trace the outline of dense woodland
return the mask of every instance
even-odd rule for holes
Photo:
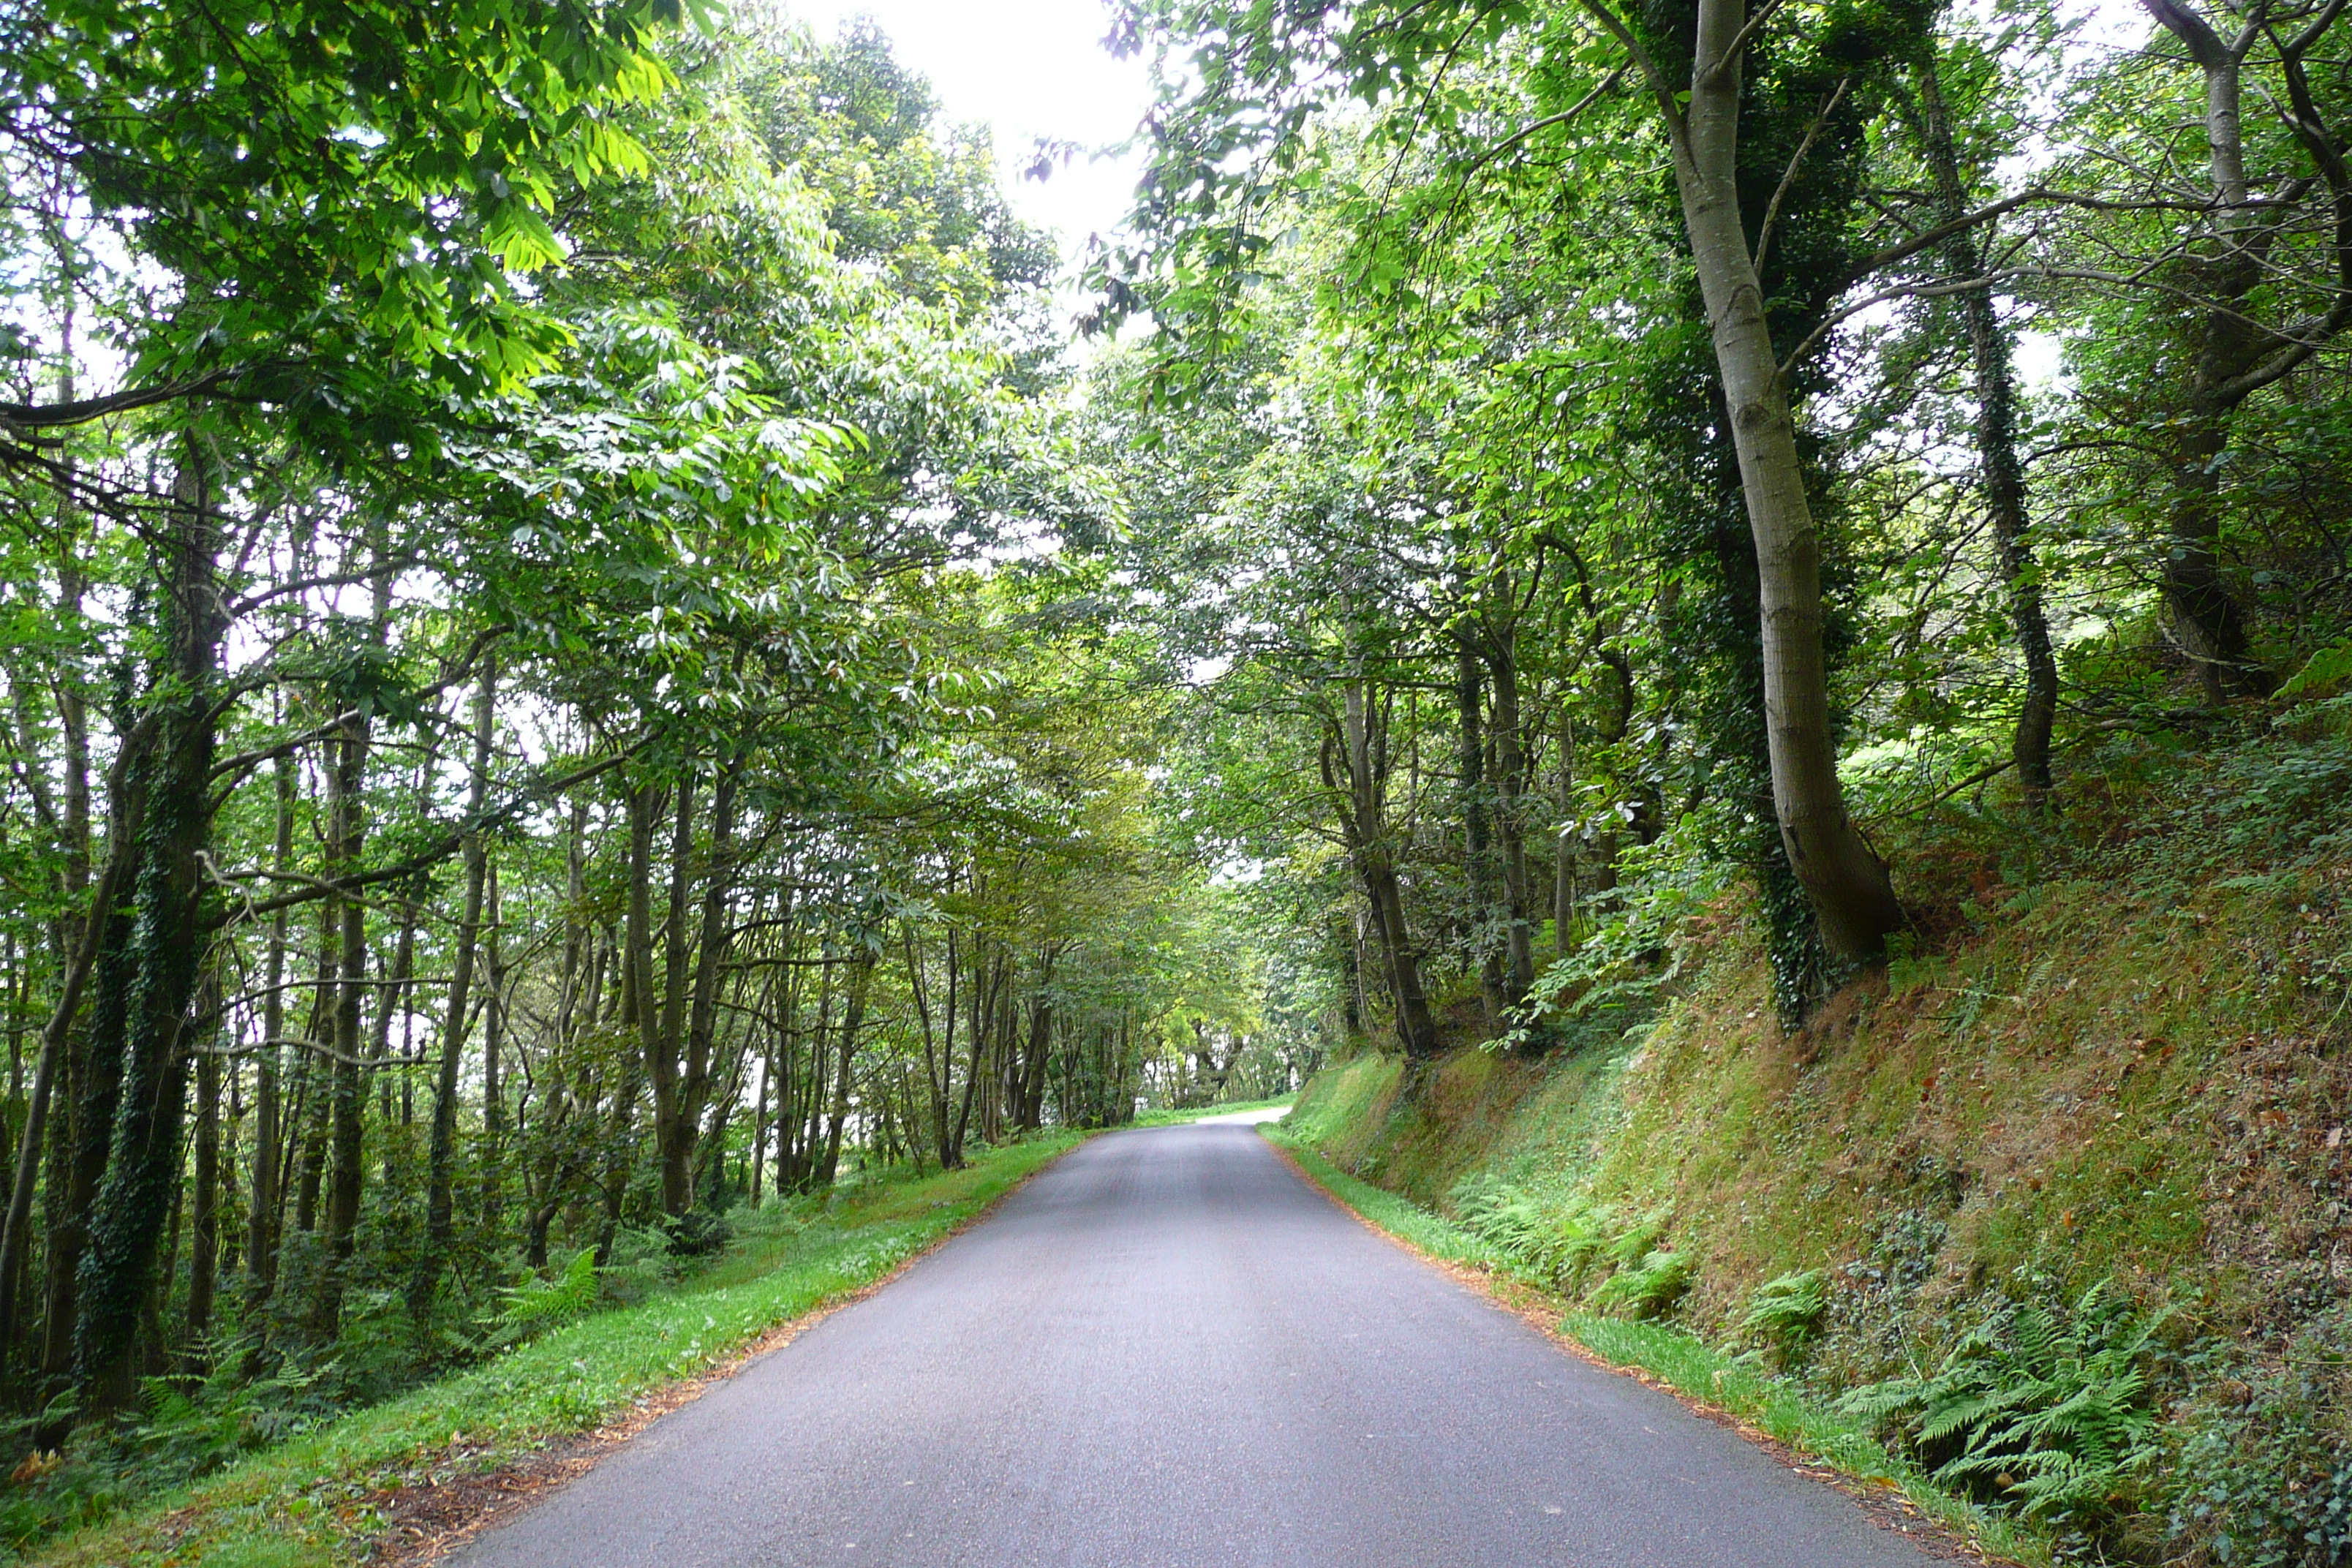
[[[13,1187],[0,1265],[0,1332],[12,1402],[49,1427],[138,1407],[146,1378],[333,1363],[333,1397],[362,1397],[478,1350],[498,1288],[581,1252],[715,1246],[730,1205],[814,1190],[874,1163],[943,1166],[1045,1121],[1088,1127],[1290,1069],[1265,1043],[1251,987],[1264,970],[1196,858],[1160,830],[1147,763],[1169,700],[1142,639],[1084,608],[1100,565],[1048,548],[1118,526],[1111,479],[1075,456],[1045,290],[1056,254],[1008,214],[986,138],[948,126],[870,26],[822,45],[779,16],[747,13],[681,30],[641,6],[281,6],[173,7],[20,8],[7,16],[13,403],[0,411],[8,485],[5,968]]]
[[[0,5],[6,700],[0,853],[10,1194],[0,1252],[0,1373],[29,1447],[138,1412],[159,1387],[290,1376],[325,1410],[494,1351],[499,1293],[569,1262],[717,1247],[730,1212],[1056,1127],[1291,1089],[1328,1054],[1370,1041],[1418,1063],[1473,1040],[1539,1054],[1671,978],[1678,922],[1728,908],[1760,923],[1784,1028],[1936,926],[1936,820],[2037,855],[2130,830],[2116,783],[2218,767],[2284,832],[2349,778],[2337,693],[2352,676],[2350,22],[2342,0],[2147,0],[2144,16],[1906,0],[1412,1],[1128,0],[1108,42],[1160,62],[1132,226],[1088,248],[1075,335],[1055,240],[1013,216],[987,134],[952,124],[870,24],[824,41],[761,5],[680,13],[673,0],[51,0]]]

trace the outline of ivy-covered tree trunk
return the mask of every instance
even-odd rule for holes
[[[216,721],[214,687],[225,616],[216,575],[217,531],[203,459],[192,449],[182,461],[162,551],[163,628],[151,699],[161,717],[157,751],[141,834],[142,847],[126,956],[130,985],[118,1037],[93,1035],[93,1050],[118,1049],[120,1082],[103,1177],[91,1210],[89,1247],[78,1269],[73,1368],[89,1415],[122,1408],[135,1397],[140,1370],[139,1328],[152,1301],[156,1251],[178,1191],[186,1056],[183,1036],[206,947],[202,858],[211,830],[211,778]]]
[[[152,724],[124,742],[129,753],[117,762],[109,815],[110,860],[116,871],[107,887],[107,903],[89,917],[101,922],[89,1011],[81,1027],[68,1036],[64,1084],[70,1118],[47,1178],[42,1366],[44,1379],[54,1387],[67,1384],[73,1374],[80,1265],[88,1250],[93,1210],[105,1175],[121,1088],[125,1017],[134,970],[131,940],[135,921],[136,889],[145,853],[145,804],[157,731]]]
[[[2050,752],[2058,700],[2058,671],[2029,531],[2024,473],[2016,447],[2016,390],[2009,339],[2001,328],[1989,285],[1959,295],[1958,307],[1969,350],[1977,406],[1975,435],[1983,498],[1999,552],[2013,628],[2025,674],[2024,696],[2012,737],[2011,755],[2030,804],[2041,807],[2053,789]],[[1931,50],[1918,67],[1922,141],[1936,189],[1937,216],[1944,224],[1958,225],[1968,211],[1968,195],[1958,164],[1954,131]],[[1942,247],[1946,268],[1956,281],[1983,276],[1983,249],[1972,229],[1957,228]]]
[[[1816,912],[1825,945],[1833,956],[1850,962],[1873,960],[1904,919],[1885,866],[1856,832],[1846,813],[1832,727],[1823,635],[1820,538],[1806,489],[1786,384],[1780,368],[1739,205],[1738,148],[1743,63],[1734,47],[1748,16],[1742,0],[1700,0],[1690,91],[1675,143],[1675,174],[1685,222],[1711,330],[1759,567],[1765,710],[1774,808],[1790,865]]]

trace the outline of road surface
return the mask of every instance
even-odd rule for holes
[[[774,1568],[886,1563],[912,1568],[1213,1568],[1254,1564],[1333,1568],[1920,1568],[1930,1559],[1852,1502],[1658,1393],[1570,1357],[1517,1318],[1374,1234],[1305,1182],[1246,1125],[1124,1131],[1089,1142],[1031,1181],[991,1218],[643,1434],[564,1489],[458,1552],[463,1568]]]

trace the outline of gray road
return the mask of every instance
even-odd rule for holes
[[[853,1564],[1223,1568],[1226,1564],[1427,1568],[1922,1568],[1927,1556],[1869,1521],[1854,1504],[1648,1389],[1572,1359],[1517,1319],[1370,1232],[1297,1177],[1248,1127],[1199,1126],[1120,1132],[1092,1141],[1032,1182],[990,1219],[620,1449],[594,1470],[456,1557],[467,1568],[747,1568]]]

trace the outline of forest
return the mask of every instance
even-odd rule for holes
[[[721,1253],[745,1216],[1147,1110],[1283,1095],[1351,1057],[1398,1058],[1409,1098],[1449,1052],[1562,1061],[1686,988],[1710,931],[1757,944],[1776,1037],[1801,1040],[1944,943],[2031,910],[1983,898],[2095,865],[2168,867],[2156,920],[2234,877],[2333,918],[2344,889],[2352,719],[2352,28],[2344,0],[2147,0],[2137,8],[1931,0],[1116,0],[1106,46],[1154,62],[1133,215],[1066,271],[1059,239],[1016,218],[988,131],[956,123],[871,21],[824,38],[766,0],[8,0],[0,5],[5,778],[0,778],[0,1016],[7,1035],[0,1380],[17,1489],[37,1489],[61,1447],[135,1468],[162,1405],[268,1388],[287,1405],[200,1465],[498,1355],[534,1281]],[[2341,1078],[2346,961],[2326,943],[2271,953],[2322,1068]],[[2285,1336],[2345,1313],[2347,1272],[2326,1270]],[[2334,1562],[2242,1555],[2187,1524],[2162,1560]],[[2352,1550],[2352,1468],[2340,1483],[2312,1552]],[[12,1545],[61,1526],[47,1504],[8,1514]],[[1085,152],[1041,144],[1034,178]]]

